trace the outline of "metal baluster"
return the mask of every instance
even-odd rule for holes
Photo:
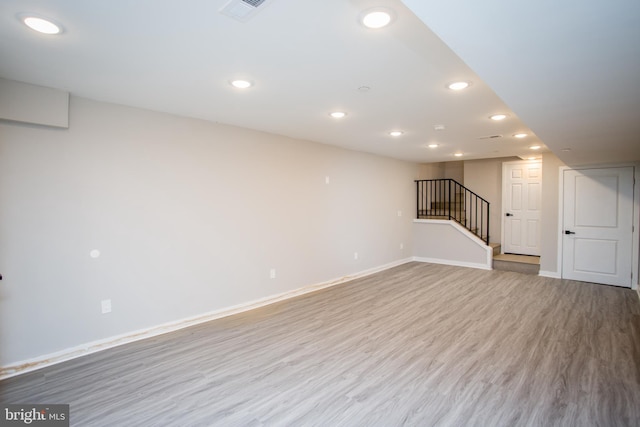
[[[447,193],[448,205],[448,219],[451,219],[451,184],[452,184],[450,179],[447,183],[448,183],[447,187],[448,195]]]
[[[473,232],[477,235],[478,229],[478,198],[476,197],[474,197],[475,205],[475,220],[474,229],[477,231]]]
[[[484,223],[484,205],[481,201],[481,213],[480,211],[481,217],[480,234],[479,238],[483,239]]]
[[[487,245],[489,245],[490,239],[489,233],[490,229],[489,227],[490,223],[490,205],[488,201],[487,203],[487,224],[486,241]]]

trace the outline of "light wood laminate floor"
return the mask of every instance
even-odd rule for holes
[[[0,382],[0,401],[7,403],[70,403],[72,426],[568,426],[640,426],[640,305],[637,294],[631,290],[500,271],[487,271],[411,262],[374,275],[263,308],[98,353]]]

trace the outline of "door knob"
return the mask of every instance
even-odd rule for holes
[[[508,217],[513,216],[513,214],[511,213],[506,213],[507,218]]]
[[[564,234],[567,235],[569,235],[576,234],[576,233],[569,230],[565,230]]]

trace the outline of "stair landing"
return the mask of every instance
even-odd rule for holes
[[[493,268],[497,270],[519,272],[521,273],[538,275],[540,267],[540,256],[533,256],[509,254],[500,254],[493,257]]]

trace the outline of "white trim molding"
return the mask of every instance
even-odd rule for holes
[[[562,278],[560,272],[544,271],[540,270],[538,275],[542,277],[553,278],[557,279],[561,279]]]
[[[441,264],[446,265],[461,267],[465,267],[486,270],[492,270],[492,267],[484,264],[476,263],[470,263],[452,260],[431,258],[419,257],[414,257],[413,261],[425,263]]]
[[[26,373],[104,350],[175,331],[217,319],[248,311],[323,289],[335,286],[413,261],[413,257],[400,260],[328,281],[306,286],[279,294],[274,295],[190,317],[119,335],[73,347],[57,352],[22,361],[11,365],[0,367],[0,380]]]

